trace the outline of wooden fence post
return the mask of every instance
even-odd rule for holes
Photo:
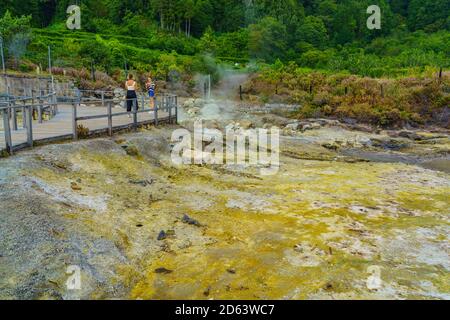
[[[171,104],[172,97],[168,97],[167,101],[169,116],[169,124],[172,123],[172,102]]]
[[[77,140],[78,138],[77,118],[77,105],[75,102],[72,106],[72,122],[73,136],[73,140]]]
[[[15,101],[13,101],[12,103],[11,101],[12,123],[12,130],[16,131],[18,130],[17,121],[17,111],[15,107]]]
[[[108,102],[107,109],[108,107],[108,135],[111,136],[113,135],[113,131],[112,114],[112,102]]]
[[[23,100],[23,107],[21,108],[22,112],[22,127],[25,128],[26,128],[28,123],[27,118],[28,114],[27,112],[27,108],[25,107],[27,100]]]
[[[155,97],[154,111],[155,119],[155,126],[159,125],[158,124],[158,101]]]
[[[59,114],[58,101],[58,100],[56,92],[54,92],[54,96],[55,108],[55,116],[58,112]]]
[[[178,124],[178,96],[175,96],[175,124]]]
[[[42,91],[41,89],[39,97],[38,114],[38,122],[41,123],[43,122],[43,102],[44,104],[42,97]]]
[[[105,96],[104,91],[101,91],[101,93],[102,107],[106,106],[105,105]]]
[[[35,101],[34,96],[34,89],[31,89],[31,103],[33,106],[33,119],[36,120],[37,120],[36,107],[34,105]]]
[[[133,124],[134,130],[137,130],[137,121],[138,123],[137,118],[137,98],[135,99],[133,99]]]
[[[29,147],[33,147],[33,140],[32,121],[32,106],[28,106],[30,107],[26,108],[27,112],[26,110],[27,117],[26,115],[27,123],[27,139],[28,145]]]
[[[9,115],[9,104],[7,108],[3,110],[3,123],[5,138],[6,149],[9,154],[12,155],[13,153],[12,142],[10,125],[9,120],[10,116]]]
[[[241,102],[243,99],[242,85],[239,86],[239,92]]]

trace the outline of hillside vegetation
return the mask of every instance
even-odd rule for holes
[[[183,87],[186,93],[192,94],[197,74],[211,74],[214,82],[219,81],[223,67],[239,69],[252,75],[245,98],[261,102],[280,100],[304,105],[301,117],[326,115],[349,117],[380,125],[400,124],[406,122],[421,124],[439,119],[448,124],[448,78],[445,71],[450,65],[450,2],[445,0],[254,0],[85,0],[81,2],[81,30],[68,30],[65,22],[67,18],[66,9],[73,1],[42,1],[34,0],[12,1],[0,0],[0,33],[4,40],[8,69],[33,74],[38,68],[44,72],[48,71],[48,46],[52,48],[53,74],[71,76],[81,88],[101,88],[122,82],[127,72],[132,71],[140,81],[150,74],[159,81]],[[369,30],[366,25],[368,7],[375,4],[382,8],[381,30]],[[92,76],[92,69],[96,69],[95,82]]]

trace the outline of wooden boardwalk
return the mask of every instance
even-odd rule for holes
[[[74,116],[74,105],[70,104],[58,104],[58,112],[49,120],[40,123],[36,120],[31,121],[32,132],[31,143],[28,129],[23,127],[21,121],[19,121],[17,130],[10,130],[10,138],[12,149],[6,147],[7,136],[3,127],[0,127],[0,151],[16,151],[34,144],[44,143],[69,139],[77,139],[78,130],[73,129],[81,125],[84,128],[88,128],[90,134],[101,133],[107,133],[111,134],[115,131],[128,128],[132,129],[147,124],[155,124],[171,122],[176,123],[177,112],[176,99],[171,99],[175,104],[169,105],[162,102],[161,106],[158,102],[157,116],[155,118],[155,111],[150,110],[148,104],[146,103],[145,109],[141,109],[135,113],[127,114],[123,108],[113,108],[111,104],[101,102],[94,104],[84,105],[83,103],[76,105],[76,112]],[[9,125],[11,129],[13,125]]]

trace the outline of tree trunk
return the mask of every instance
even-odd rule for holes
[[[192,36],[191,35],[191,18],[189,18],[188,25],[188,37]]]

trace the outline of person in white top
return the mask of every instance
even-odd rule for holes
[[[136,81],[133,80],[133,75],[129,73],[128,78],[128,79],[125,84],[125,87],[127,91],[126,100],[127,98],[127,112],[131,112],[133,107],[133,103],[137,104],[136,105],[136,111],[139,107],[138,104],[136,91],[137,89],[137,85]]]

